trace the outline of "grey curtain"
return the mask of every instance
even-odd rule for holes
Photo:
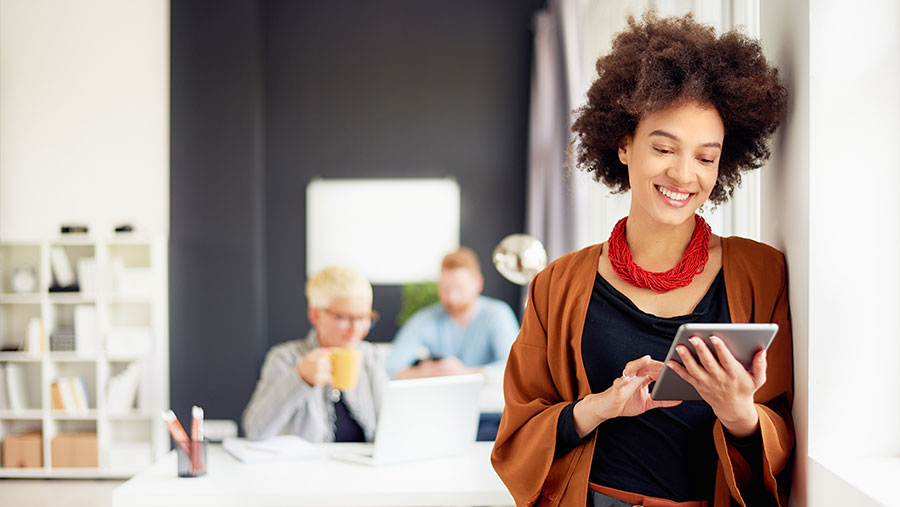
[[[571,138],[571,129],[574,90],[581,90],[580,65],[581,60],[576,24],[571,22],[575,12],[575,2],[563,0],[549,0],[547,9],[535,14],[534,64],[533,69],[529,133],[529,155],[526,232],[543,242],[550,261],[587,244],[587,176],[568,168],[566,154]]]

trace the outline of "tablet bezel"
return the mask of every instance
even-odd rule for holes
[[[709,335],[715,335],[721,339],[739,362],[750,372],[753,358],[758,351],[769,348],[778,330],[778,325],[774,323],[739,323],[735,324],[713,323],[688,323],[680,326],[667,353],[662,370],[651,392],[651,398],[655,400],[675,400],[694,401],[702,399],[693,386],[684,380],[674,371],[665,365],[670,359],[684,364],[676,350],[677,345],[685,345],[697,360],[697,353],[688,339],[693,336],[701,337],[715,356],[715,350],[709,341]]]

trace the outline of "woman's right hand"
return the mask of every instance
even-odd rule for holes
[[[317,386],[330,383],[332,374],[331,367],[330,351],[326,348],[315,348],[302,357],[301,361],[296,364],[297,371],[302,380],[311,386]]]
[[[617,417],[630,417],[638,415],[655,408],[676,406],[682,401],[658,401],[650,399],[649,384],[657,379],[664,363],[652,359],[648,354],[626,364],[622,376],[616,379],[611,387],[600,393],[589,394],[575,405],[573,411],[574,424],[579,437],[583,438],[602,422]]]

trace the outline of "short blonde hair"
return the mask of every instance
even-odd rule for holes
[[[371,302],[373,298],[373,292],[372,287],[368,280],[354,269],[343,266],[330,266],[322,269],[309,278],[306,284],[306,294],[309,307],[326,308],[336,299],[352,297],[366,298]]]
[[[459,249],[446,255],[442,260],[441,271],[452,269],[463,268],[469,270],[473,275],[482,276],[479,260],[475,252],[471,249],[467,247],[460,247]]]

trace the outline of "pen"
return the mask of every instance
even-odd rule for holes
[[[191,427],[192,451],[191,457],[192,471],[195,474],[204,472],[204,466],[202,452],[203,432],[203,424],[204,412],[201,407],[194,405],[192,408],[192,423]]]
[[[180,447],[187,457],[191,456],[188,437],[186,433],[173,411],[171,409],[161,412],[161,416],[165,423],[176,444]]]
[[[192,430],[191,439],[196,442],[202,441],[204,438],[204,411],[201,407],[194,405],[192,408]]]

